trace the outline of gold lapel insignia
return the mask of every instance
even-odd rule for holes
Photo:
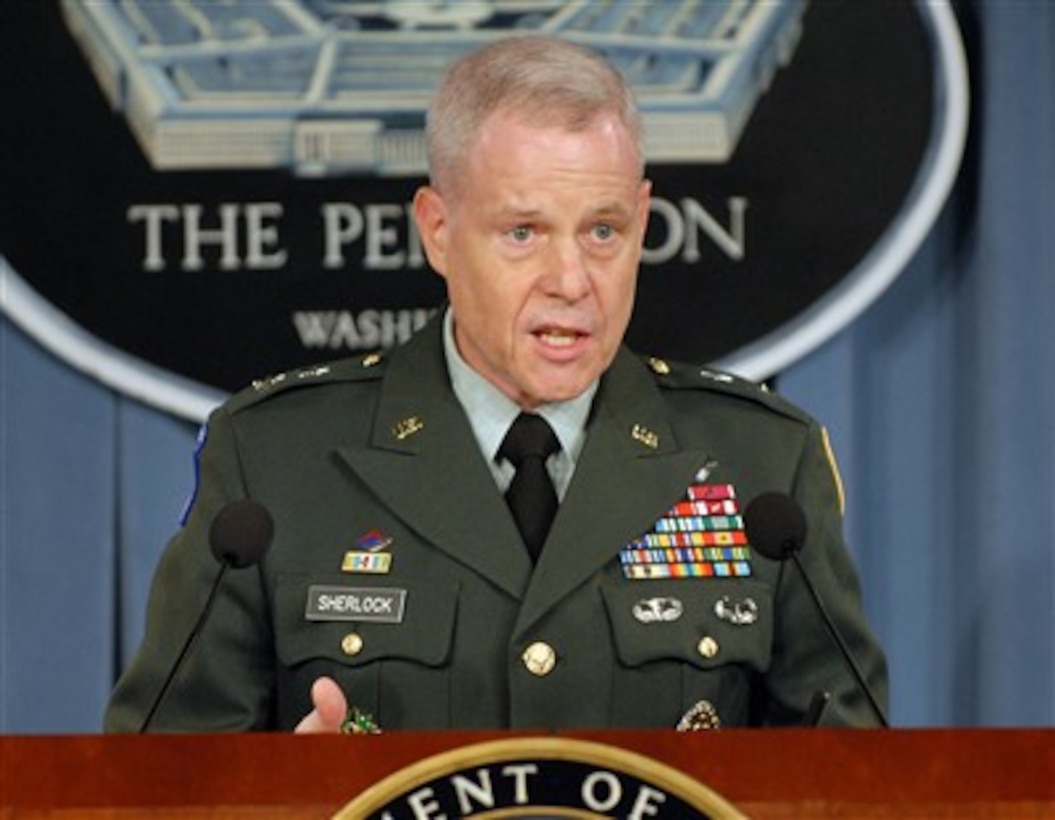
[[[639,424],[634,424],[631,432],[632,438],[652,449],[657,449],[659,446],[659,439],[658,434]]]
[[[411,416],[398,422],[393,429],[393,434],[398,440],[402,441],[409,437],[418,433],[423,429],[424,423],[416,416]]]

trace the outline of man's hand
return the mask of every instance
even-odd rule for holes
[[[295,729],[295,733],[339,733],[348,711],[348,703],[341,689],[333,679],[326,677],[320,677],[312,684],[311,697],[314,709],[301,720]]]

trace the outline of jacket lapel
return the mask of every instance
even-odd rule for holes
[[[343,446],[337,451],[357,475],[381,498],[382,502],[424,538],[517,598],[521,598],[531,574],[531,565],[511,517],[473,435],[468,420],[450,388],[443,359],[440,320],[424,328],[389,360],[369,444]]]
[[[647,531],[675,503],[682,499],[698,470],[709,460],[707,451],[684,448],[676,440],[664,402],[650,374],[633,355],[623,349],[605,376],[596,400],[585,445],[569,490],[561,505],[533,577],[517,625],[519,630],[528,628],[549,609],[615,557],[621,548]]]

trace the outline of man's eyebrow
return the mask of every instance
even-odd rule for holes
[[[540,216],[544,213],[543,209],[533,206],[502,205],[493,211],[494,215],[501,218],[508,218],[513,217],[521,219],[528,218],[536,218]]]
[[[492,217],[500,219],[510,219],[531,220],[545,217],[547,209],[532,205],[524,205],[507,204],[496,207],[491,213]],[[633,209],[619,201],[613,201],[596,205],[587,214],[587,218],[610,218],[614,217],[625,218],[633,213]]]
[[[594,208],[591,212],[592,215],[598,217],[609,217],[611,216],[624,217],[628,216],[634,211],[622,202],[616,201],[617,202],[604,203]]]

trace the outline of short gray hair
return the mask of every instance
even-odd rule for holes
[[[501,39],[460,58],[448,69],[434,97],[427,116],[426,135],[431,184],[438,189],[456,179],[486,118],[500,110],[514,111],[519,119],[532,125],[564,127],[572,131],[584,130],[604,114],[612,114],[626,127],[637,150],[642,175],[645,163],[643,125],[633,92],[618,71],[597,52],[566,40],[544,36],[522,36]]]

